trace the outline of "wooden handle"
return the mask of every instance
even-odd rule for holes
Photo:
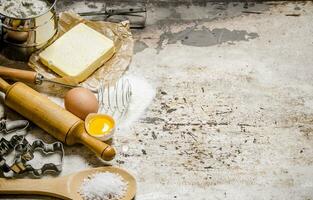
[[[115,156],[116,152],[115,152],[114,148],[107,144],[89,135],[85,132],[84,132],[80,134],[79,135],[79,142],[83,144],[93,151],[94,152],[100,157],[104,160],[108,161],[112,160]]]
[[[37,92],[23,83],[17,82],[11,86],[9,85],[10,88],[6,94],[5,103],[7,106],[16,111],[26,118],[33,122],[41,128],[46,131],[59,140],[69,145],[77,143],[82,143],[92,150],[104,160],[112,160],[115,155],[115,150],[110,146],[90,136],[85,132],[84,123],[81,119],[54,103],[45,96]],[[0,90],[2,85],[0,79]],[[2,80],[3,84],[7,83]],[[6,89],[6,86],[2,87]]]
[[[69,196],[66,183],[67,183],[67,181],[62,179],[63,178],[51,179],[8,179],[0,178],[0,194],[17,194],[22,195],[20,194],[35,195],[41,195],[59,198],[64,199],[72,199]]]
[[[10,87],[11,85],[6,82],[6,81],[1,78],[0,79],[0,91],[6,93]]]
[[[34,84],[36,80],[36,77],[37,73],[32,71],[22,70],[16,69],[0,66],[0,77],[1,77],[17,81],[25,82],[26,83],[30,83]]]

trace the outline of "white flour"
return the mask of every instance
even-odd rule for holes
[[[130,128],[133,123],[139,119],[143,115],[145,110],[148,108],[155,96],[155,89],[151,86],[147,80],[141,77],[130,75],[129,75],[124,78],[127,78],[130,82],[132,89],[132,95],[128,110],[126,114],[123,118],[118,125],[118,129],[122,129],[125,130]]]
[[[37,16],[47,11],[50,7],[49,3],[44,0],[0,0],[0,13],[1,13],[10,17],[23,18],[25,18]]]

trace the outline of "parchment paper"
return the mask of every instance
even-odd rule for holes
[[[124,73],[127,69],[131,61],[133,53],[133,40],[132,35],[129,28],[129,24],[127,21],[119,23],[115,23],[100,21],[90,21],[83,18],[78,15],[72,11],[68,11],[66,12],[60,13],[59,20],[59,30],[58,34],[50,43],[50,44],[58,38],[77,24],[82,22],[103,34],[107,37],[114,41],[116,51],[113,57],[102,65],[102,66],[83,82],[82,81],[81,85],[88,88],[96,89],[98,86],[101,79],[102,79],[106,82],[114,82],[118,80]],[[47,67],[43,65],[39,59],[39,54],[44,48],[36,52],[31,56],[28,65],[33,69],[38,72],[42,74],[46,77],[52,79],[65,83],[74,84],[79,84],[70,77],[61,77],[55,73]]]

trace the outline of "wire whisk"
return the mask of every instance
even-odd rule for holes
[[[100,80],[100,86],[98,90],[99,109],[98,113],[111,115],[115,120],[117,123],[120,122],[127,112],[130,102],[132,94],[132,88],[129,80],[125,78],[121,78],[114,84],[105,84],[104,80]]]

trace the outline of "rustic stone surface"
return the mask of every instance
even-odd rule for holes
[[[300,199],[313,199],[313,136],[313,85],[312,54],[313,48],[312,3],[287,3],[278,5],[234,3],[230,4],[178,5],[171,7],[149,4],[148,25],[144,30],[133,31],[136,41],[134,58],[128,73],[146,78],[157,90],[156,97],[141,119],[137,122],[126,133],[118,133],[115,144],[119,151],[119,155],[112,164],[125,168],[136,176],[138,184],[137,200],[176,199]],[[100,166],[101,162],[92,158],[92,154],[84,148],[72,147],[66,149],[67,154],[73,153],[81,156],[87,167]],[[71,4],[66,1],[61,5],[63,9],[71,8],[80,9],[87,4],[94,4],[88,8],[97,9],[101,3],[82,2]],[[80,169],[66,168],[64,174]],[[285,16],[291,14],[300,14],[300,16]],[[67,159],[67,165],[73,160]],[[74,158],[72,166],[77,162]],[[256,13],[241,13],[247,11]]]

